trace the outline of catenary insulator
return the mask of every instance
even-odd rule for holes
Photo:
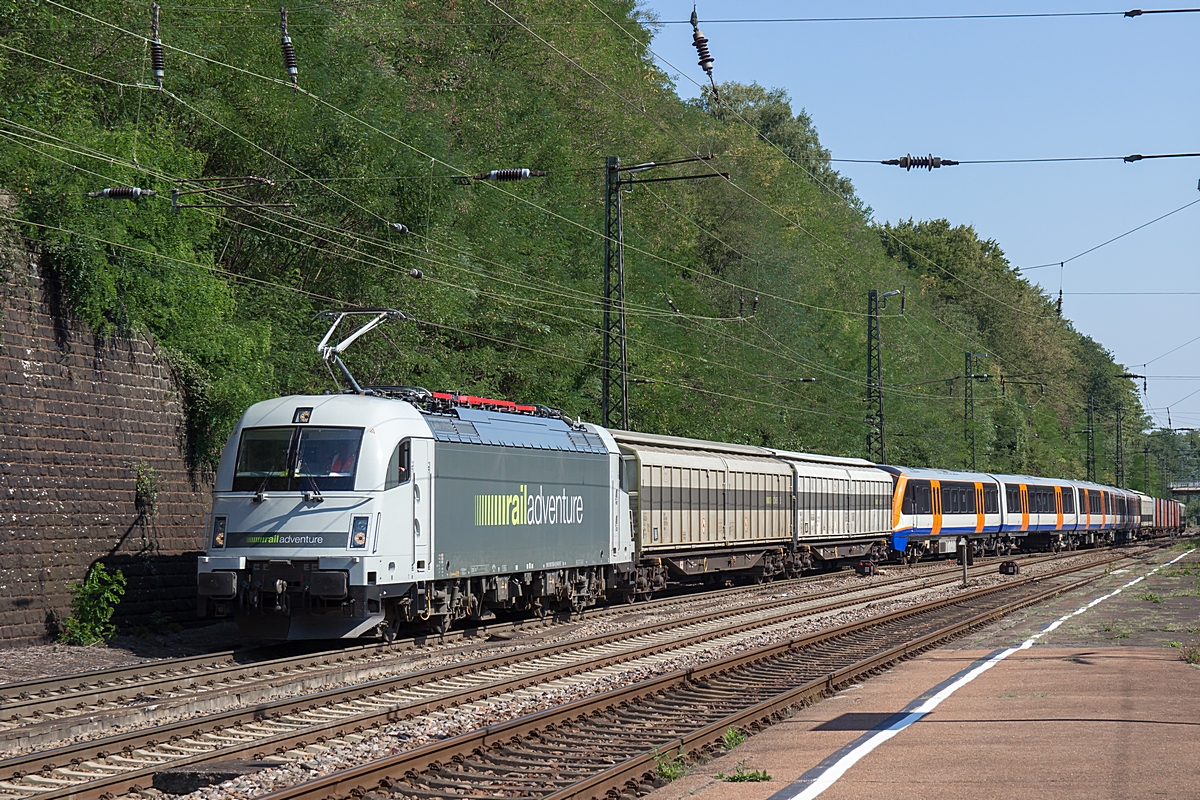
[[[476,180],[511,181],[527,179],[531,177],[542,177],[548,174],[545,171],[522,168],[508,168],[506,169],[499,169],[484,173],[477,174],[470,177]]]
[[[152,36],[150,44],[152,71],[159,88],[163,88],[163,80],[165,73],[165,60],[163,47],[159,35],[159,23],[160,7],[156,2],[152,7]]]
[[[281,45],[285,68],[293,85],[297,87],[298,71],[296,57],[292,40],[287,31],[287,12],[285,8],[280,8],[280,27],[282,36]]]
[[[936,157],[931,155],[914,157],[910,154],[902,158],[880,161],[884,165],[897,165],[908,171],[914,168],[924,168],[930,171],[941,167],[959,165],[958,161]]]
[[[415,279],[419,279],[423,278],[423,274],[422,270],[414,268],[408,271],[409,276]]]
[[[402,223],[395,222],[390,225],[397,233],[404,234],[408,233],[409,231],[408,227]]]
[[[154,190],[144,189],[138,187],[123,186],[119,187],[111,187],[95,192],[91,192],[86,195],[93,198],[114,199],[124,199],[135,200],[143,196],[148,197],[153,196],[157,193]]]
[[[712,80],[712,65],[715,60],[711,55],[708,48],[708,39],[704,37],[698,26],[698,18],[695,8],[691,16],[691,23],[693,27],[693,45],[696,49],[699,56],[698,64],[705,72]]]

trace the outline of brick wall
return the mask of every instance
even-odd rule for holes
[[[181,448],[183,418],[181,402],[166,367],[145,338],[101,340],[59,311],[53,283],[40,275],[36,261],[20,249],[0,246],[0,460],[0,647],[39,642],[55,634],[57,621],[69,613],[70,585],[81,579],[92,564],[101,560],[110,571],[119,567],[129,580],[127,593],[117,612],[118,625],[145,623],[156,610],[182,622],[195,618],[195,563],[208,506],[208,476],[189,474]],[[138,467],[153,469],[157,476],[156,506],[151,515],[145,491],[140,503],[135,489]]]

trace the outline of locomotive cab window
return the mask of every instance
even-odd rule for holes
[[[243,430],[240,439],[232,491],[288,491],[290,482],[290,453],[294,427],[271,427],[267,428],[251,428]]]
[[[250,492],[271,491],[344,491],[353,489],[363,428],[308,427],[300,428],[287,427],[251,428],[242,430],[233,482],[232,491]]]
[[[407,439],[399,443],[393,452],[386,473],[384,490],[390,490],[408,482],[411,476],[411,441]]]

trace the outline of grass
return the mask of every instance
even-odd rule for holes
[[[1182,643],[1178,641],[1172,641],[1168,643],[1168,647],[1175,648],[1182,648]]]
[[[1153,592],[1147,591],[1136,595],[1137,599],[1148,601],[1158,604],[1162,604],[1162,600],[1161,596]]]
[[[727,751],[729,751],[746,741],[746,735],[736,728],[731,726],[724,731],[721,741],[722,747]]]
[[[668,753],[656,753],[654,758],[655,762],[655,773],[657,777],[667,781],[673,781],[686,776],[687,769],[682,760],[682,753],[674,756]]]
[[[750,772],[745,771],[745,759],[737,763],[734,773],[727,775],[723,773],[718,773],[716,777],[721,780],[728,782],[765,782],[771,780],[771,776],[763,770],[757,770]]]
[[[1181,659],[1187,663],[1193,665],[1200,665],[1200,647],[1194,643],[1182,648]]]

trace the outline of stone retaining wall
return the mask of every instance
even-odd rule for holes
[[[70,612],[70,585],[82,579],[93,564],[102,561],[109,570],[121,568],[129,582],[116,619],[124,627],[195,618],[195,564],[209,501],[208,476],[189,474],[182,448],[183,408],[169,371],[148,340],[100,339],[61,313],[52,282],[40,274],[36,259],[18,249],[0,248],[0,509],[0,647],[39,642],[55,635],[59,620]]]

